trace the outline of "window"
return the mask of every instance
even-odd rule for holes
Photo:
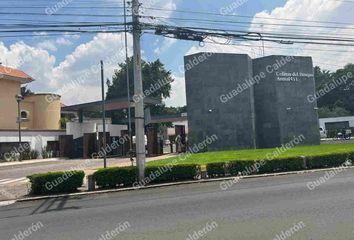
[[[21,111],[21,119],[28,119],[28,115],[29,115],[27,111]]]

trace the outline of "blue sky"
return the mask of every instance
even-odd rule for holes
[[[102,59],[108,62],[106,69],[106,77],[110,78],[118,62],[123,62],[124,54],[113,55],[123,47],[123,34],[85,34],[54,36],[45,36],[6,38],[1,36],[17,34],[1,33],[0,37],[0,60],[6,65],[22,69],[34,77],[37,81],[28,86],[36,92],[56,92],[62,95],[62,99],[65,104],[69,104],[92,101],[99,99],[99,73],[89,71],[95,65]],[[346,3],[336,0],[238,0],[141,0],[144,8],[142,15],[165,17],[163,21],[180,26],[201,26],[193,21],[168,20],[172,18],[233,19],[237,21],[260,22],[256,19],[233,18],[222,16],[210,16],[169,11],[158,11],[145,8],[161,8],[167,10],[184,10],[217,13],[221,13],[226,10],[229,15],[241,15],[276,18],[301,19],[316,21],[336,21],[354,23],[354,18],[352,14],[354,4]],[[207,44],[202,49],[198,43],[169,39],[154,35],[142,34],[142,49],[144,59],[148,61],[160,59],[172,73],[176,79],[173,88],[172,98],[166,100],[167,105],[180,106],[185,104],[184,73],[179,70],[183,62],[184,55],[200,51],[209,51],[246,53],[257,58],[261,53],[259,43],[249,43],[251,46],[225,46],[214,44]],[[302,45],[292,47],[292,49],[278,49],[278,45],[266,44],[266,54],[285,54],[308,55],[312,56],[316,65],[333,70],[342,66],[349,62],[354,62],[352,55],[347,53],[339,54],[335,52],[338,48],[329,48],[334,52],[324,54],[320,51],[313,49],[318,47]],[[57,14],[122,14],[122,10],[110,8],[99,9],[96,7],[113,6],[122,6],[122,0],[89,1],[85,0],[67,0],[68,4],[58,10]],[[121,22],[122,18],[104,17],[77,17],[45,15],[41,16],[11,14],[13,15],[0,15],[2,24],[7,24],[34,21],[44,21],[51,22],[63,21],[67,22],[90,21],[95,22],[104,21]],[[28,12],[45,13],[48,8],[54,7],[57,3],[66,1],[41,0],[35,1],[14,0],[12,1],[0,1],[0,12]],[[350,30],[333,29],[331,30],[315,29],[308,33],[317,32],[323,34],[351,34]],[[237,28],[245,31],[252,30],[250,24]],[[28,8],[6,9],[11,6],[28,7],[39,7],[34,9]],[[278,32],[287,31],[287,27],[279,27]],[[129,35],[129,50],[131,55],[131,39]],[[76,8],[85,6],[94,6],[97,8]],[[273,20],[269,19],[263,21],[270,24]],[[77,80],[88,72],[87,77]],[[79,82],[80,87],[76,86],[73,82]],[[20,62],[19,59],[28,59]]]

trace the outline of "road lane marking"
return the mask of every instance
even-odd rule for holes
[[[4,179],[2,179],[1,178],[0,183],[6,181],[11,180],[8,178]]]
[[[21,182],[26,182],[28,181],[26,177],[22,177],[24,178],[13,179],[7,180],[8,179],[4,180],[1,180],[0,185],[4,185],[12,183],[20,182],[23,183]]]
[[[16,201],[14,200],[10,200],[12,201],[0,201],[0,207],[2,207],[14,204]]]

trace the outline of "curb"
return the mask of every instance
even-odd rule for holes
[[[28,160],[18,161],[8,162],[4,162],[0,163],[0,168],[3,167],[14,166],[23,165],[32,164],[43,163],[54,162],[64,160],[66,159],[60,158],[50,158],[48,159],[44,159]]]
[[[109,193],[122,192],[141,190],[148,189],[160,188],[172,186],[185,185],[201,183],[218,182],[239,179],[237,180],[244,179],[263,178],[281,176],[302,174],[320,172],[324,172],[332,170],[338,169],[338,167],[334,168],[318,169],[310,170],[306,170],[290,172],[275,173],[244,176],[239,176],[210,179],[205,179],[188,181],[169,183],[150,185],[146,186],[134,187],[118,189],[100,190],[96,191],[75,193],[66,194],[50,195],[46,196],[32,197],[17,199],[16,202],[26,202],[31,201],[52,199],[65,197],[88,196],[92,195]],[[348,166],[342,169],[354,169],[354,166]]]

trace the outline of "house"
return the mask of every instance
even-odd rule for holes
[[[30,143],[31,149],[41,152],[44,148],[51,148],[57,152],[59,135],[66,134],[60,128],[61,107],[59,95],[48,93],[40,93],[38,94],[32,94],[25,96],[19,105],[20,107],[22,142]],[[0,65],[0,157],[12,149],[17,145],[19,140],[18,133],[18,104],[16,99],[16,95],[21,94],[21,85],[30,83],[34,81],[32,77],[20,70]]]
[[[320,131],[323,131],[326,135],[326,137],[332,138],[337,136],[337,133],[342,131],[342,129],[351,129],[353,133],[354,131],[354,116],[347,116],[343,117],[323,118],[319,118]]]

